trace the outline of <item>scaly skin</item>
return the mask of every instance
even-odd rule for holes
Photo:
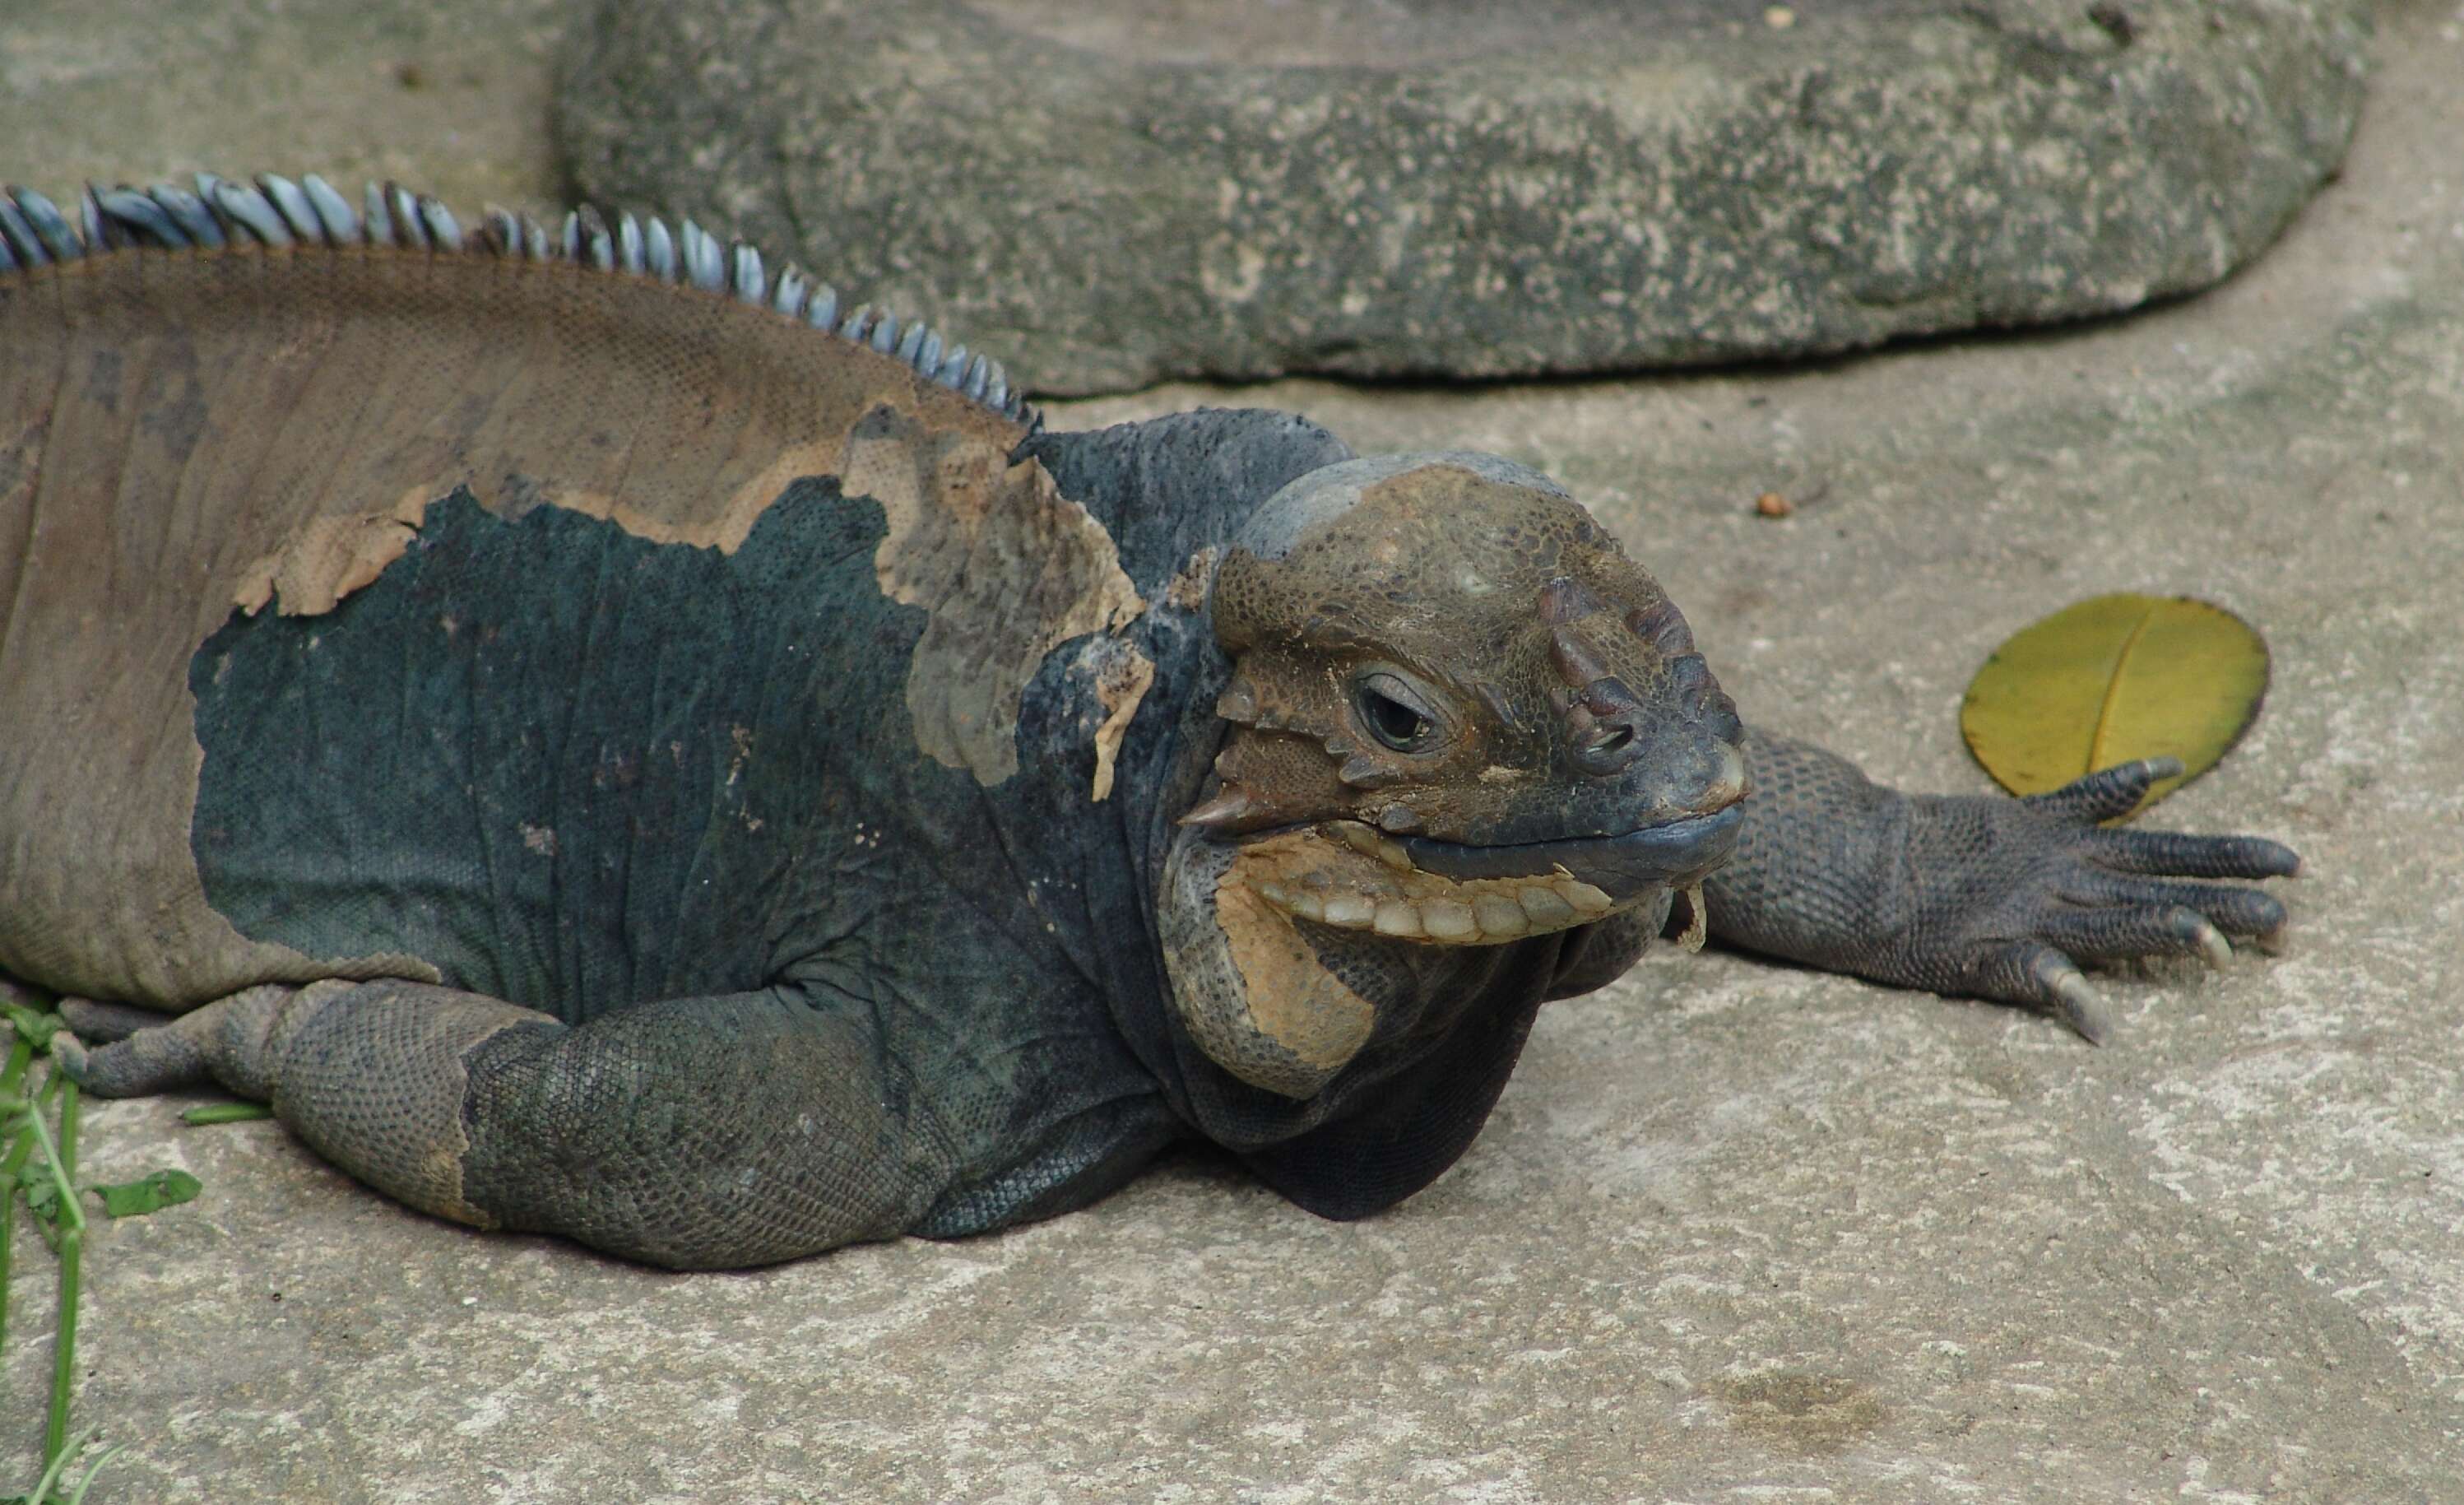
[[[2092,1043],[2108,1038],[2108,1016],[2079,966],[2156,955],[2199,955],[2218,965],[2231,958],[2230,937],[2272,941],[2287,923],[2284,906],[2262,891],[2183,879],[2255,879],[2295,874],[2299,859],[2288,849],[2266,839],[2106,829],[2097,823],[2130,812],[2153,783],[2180,770],[2171,759],[2120,765],[2035,798],[1906,795],[1871,783],[1844,760],[1804,743],[1751,732],[1746,749],[1755,787],[1735,855],[1706,885],[1711,934],[1733,945],[1900,986],[2047,1008]]]

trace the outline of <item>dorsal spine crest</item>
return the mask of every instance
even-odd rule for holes
[[[1011,386],[1001,365],[914,321],[860,303],[843,311],[840,293],[788,262],[772,276],[758,249],[740,240],[725,245],[687,218],[671,231],[664,221],[620,212],[613,226],[593,207],[576,209],[554,233],[531,217],[491,206],[470,234],[444,203],[389,182],[369,184],[358,209],[317,174],[294,180],[267,173],[246,183],[199,172],[194,192],[163,183],[146,189],[85,188],[73,221],[50,197],[16,186],[0,187],[0,277],[137,247],[179,250],[253,244],[272,247],[368,245],[536,262],[561,261],[734,298],[899,360],[920,374],[1034,431],[1042,417]]]

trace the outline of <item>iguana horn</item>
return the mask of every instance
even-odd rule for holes
[[[1259,806],[1246,791],[1236,786],[1227,786],[1217,794],[1195,808],[1179,818],[1177,825],[1218,831],[1234,825],[1257,811]]]

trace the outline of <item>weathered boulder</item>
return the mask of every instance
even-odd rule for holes
[[[1001,355],[1045,394],[1115,389],[1180,375],[1509,376],[1834,352],[1906,335],[2101,314],[2213,283],[2261,249],[2340,162],[2362,95],[2367,8],[2358,0],[1806,0],[1793,8],[1701,0],[1559,0],[1505,8],[1469,0],[1303,0],[1274,7],[1058,1],[606,0],[597,19],[569,33],[557,120],[571,173],[589,195],[693,216],[800,254],[867,298],[930,314]]]

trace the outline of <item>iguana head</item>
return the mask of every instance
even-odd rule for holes
[[[1212,968],[1176,946],[1177,1007],[1200,1045],[1234,1075],[1291,1096],[1310,1095],[1370,1039],[1379,1007],[1360,987],[1364,942],[1408,947],[1500,944],[1595,921],[1700,882],[1732,849],[1746,783],[1737,715],[1707,671],[1675,605],[1565,491],[1535,472],[1490,455],[1445,454],[1351,460],[1304,475],[1261,506],[1224,554],[1208,599],[1213,627],[1233,674],[1216,707],[1227,729],[1209,793],[1186,816],[1177,863],[1183,906],[1207,911],[1223,941]]]

